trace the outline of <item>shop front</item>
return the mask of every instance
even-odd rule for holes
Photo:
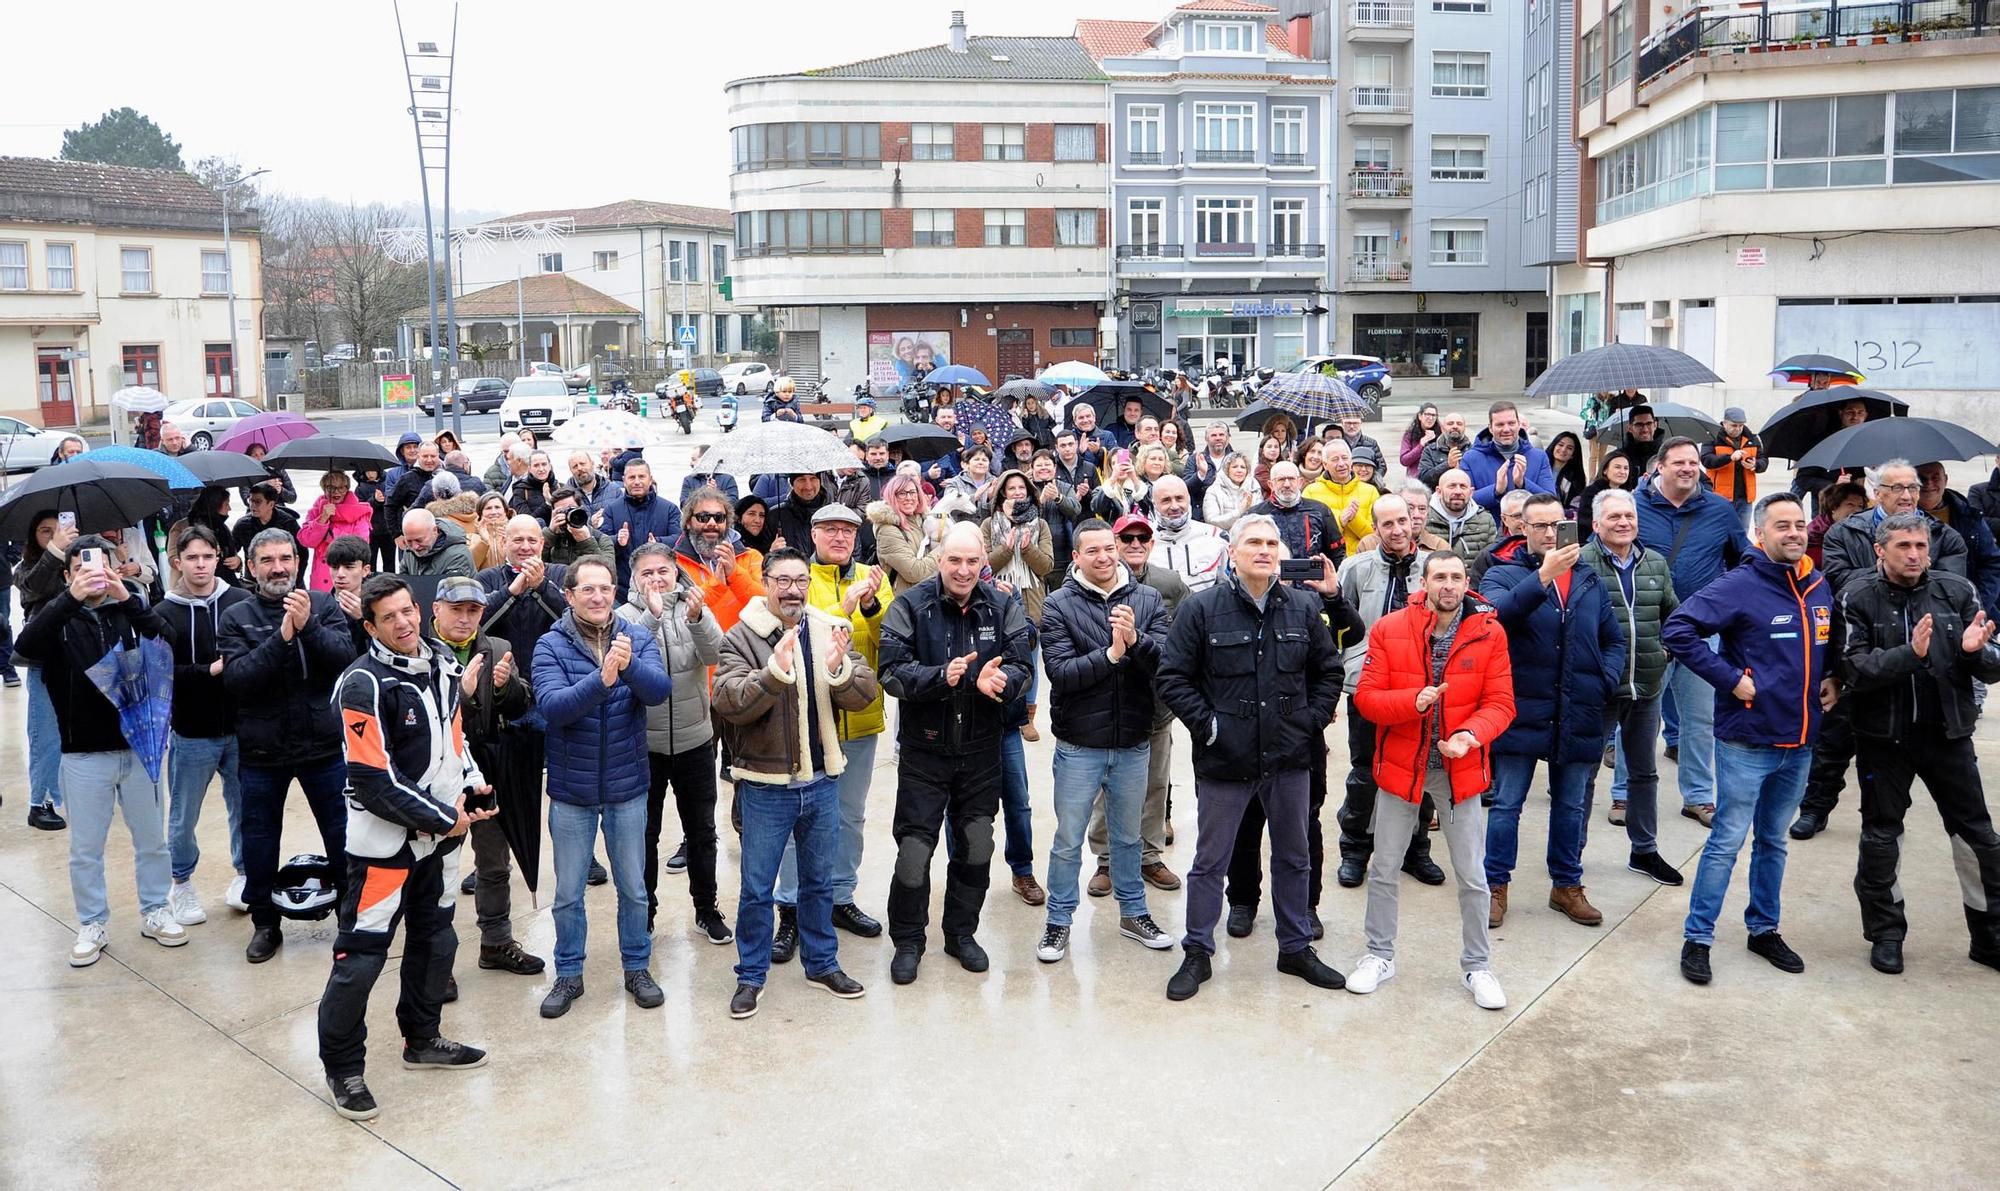
[[[1206,297],[1197,298],[1134,298],[1126,315],[1132,349],[1131,367],[1205,371],[1224,359],[1236,376],[1264,366],[1285,370],[1315,348],[1308,340],[1313,319],[1306,314],[1307,301],[1294,299]]]
[[[1471,378],[1479,373],[1479,314],[1475,313],[1356,313],[1353,319],[1355,353],[1378,357],[1384,361],[1393,376]]]

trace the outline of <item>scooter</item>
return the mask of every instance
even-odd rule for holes
[[[721,404],[716,413],[716,421],[726,434],[732,431],[738,420],[738,398],[733,394],[725,393],[721,399]]]

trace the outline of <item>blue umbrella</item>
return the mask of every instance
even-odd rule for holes
[[[997,454],[1020,427],[1008,410],[994,402],[978,400],[962,400],[947,406],[956,412],[958,432],[969,442],[971,429],[976,426],[986,430],[988,443]]]
[[[120,640],[85,673],[118,712],[122,732],[155,783],[159,780],[167,747],[172,704],[173,655],[169,644],[157,638],[139,637],[129,642]]]
[[[1110,379],[1105,372],[1087,363],[1079,361],[1066,361],[1051,365],[1035,378],[1047,385],[1061,385],[1074,389],[1086,389],[1105,382]]]
[[[1336,375],[1326,375],[1314,370],[1299,372],[1281,372],[1257,391],[1257,399],[1285,412],[1312,420],[1335,421],[1348,416],[1368,417],[1368,403]]]
[[[197,491],[204,487],[204,481],[176,459],[159,452],[126,446],[109,445],[93,449],[88,454],[98,462],[123,464],[149,471],[165,480],[169,488],[176,491]]]
[[[982,387],[991,387],[991,381],[977,370],[966,365],[952,364],[934,370],[924,378],[927,383],[936,386],[978,385]]]

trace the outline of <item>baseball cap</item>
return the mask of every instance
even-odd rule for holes
[[[439,582],[434,599],[434,603],[457,603],[472,602],[484,604],[487,593],[477,580],[463,576],[449,576]]]
[[[811,524],[816,525],[837,522],[859,527],[863,522],[860,514],[845,504],[834,502],[823,506],[813,513]]]
[[[1130,529],[1144,529],[1149,536],[1152,532],[1152,525],[1143,515],[1133,512],[1128,512],[1119,518],[1115,523],[1112,528],[1115,535],[1123,535]]]
[[[1728,407],[1723,411],[1722,420],[1742,424],[1747,424],[1747,417],[1742,407]]]

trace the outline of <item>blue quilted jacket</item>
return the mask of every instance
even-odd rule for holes
[[[546,719],[548,793],[552,799],[579,806],[609,805],[644,796],[648,789],[647,708],[668,700],[672,682],[651,635],[617,620],[616,629],[631,641],[632,657],[617,683],[607,688],[601,680],[598,656],[579,634],[573,611],[568,611],[539,640],[533,655],[532,676],[537,706]]]

